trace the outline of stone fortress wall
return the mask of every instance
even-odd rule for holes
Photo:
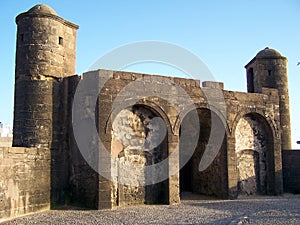
[[[73,204],[95,209],[102,209],[135,204],[172,204],[180,202],[181,193],[188,191],[198,194],[210,195],[225,199],[233,199],[241,195],[263,194],[281,195],[290,180],[287,171],[293,170],[292,165],[281,160],[291,157],[282,150],[291,148],[290,134],[289,99],[287,84],[286,58],[275,50],[267,48],[261,51],[246,65],[248,89],[248,93],[224,90],[224,85],[218,82],[206,81],[201,84],[199,80],[116,71],[100,70],[87,72],[81,76],[75,75],[76,30],[78,26],[67,21],[58,16],[53,9],[44,5],[37,5],[16,17],[16,21],[18,25],[16,59],[14,122],[13,147],[0,147],[0,190],[0,218],[6,218],[55,207],[62,204]],[[90,137],[87,147],[93,149],[93,141],[99,136],[103,145],[116,162],[123,162],[141,168],[167,160],[163,172],[169,174],[167,179],[158,183],[145,186],[138,186],[140,181],[128,171],[123,171],[109,157],[103,156],[101,152],[95,151],[88,156],[93,159],[97,168],[91,167],[79,150],[78,140],[74,137],[72,120],[75,113],[72,108],[75,94],[80,82],[91,79],[98,85],[102,76],[107,80],[98,97],[95,113],[90,117],[86,106],[93,104],[90,96],[86,96],[78,102],[83,106],[79,114],[83,122],[90,123],[90,118],[96,121],[97,137],[88,128],[85,135]],[[184,118],[180,119],[181,112],[165,99],[172,99],[176,102],[182,101],[182,95],[175,89],[165,89],[164,85],[178,86],[187,93],[195,107],[201,129],[195,151],[182,169],[178,171],[179,165],[191,147],[184,142],[185,134],[192,135],[193,127],[188,112]],[[205,153],[213,127],[212,120],[225,130],[225,135],[214,137],[221,143],[216,156],[207,169],[199,171],[198,166]],[[156,144],[159,137],[156,133],[164,127],[150,123],[154,117],[165,124],[165,137]],[[134,102],[121,91],[129,87],[134,80],[134,95],[141,98]],[[149,87],[156,92],[157,96],[142,97],[145,87]],[[209,93],[215,100],[215,108],[210,107],[205,93]],[[126,105],[126,109],[121,107],[112,115],[115,105]],[[122,179],[130,180],[131,185],[122,183]],[[224,101],[220,101],[218,97],[219,92],[223,95]],[[148,178],[155,175],[144,174],[144,179]],[[299,183],[296,182],[294,188],[299,191]],[[297,179],[298,174],[293,172],[293,179]],[[179,148],[179,154],[172,154]],[[226,111],[217,110],[225,107]],[[177,174],[170,173],[177,169]],[[119,96],[126,96],[120,100]],[[181,126],[186,122],[188,126]]]
[[[50,208],[50,155],[48,149],[17,147],[0,147],[0,204],[0,221],[4,218],[13,217],[36,211],[48,209]]]

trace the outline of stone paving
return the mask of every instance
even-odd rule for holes
[[[289,225],[294,224],[300,224],[300,195],[286,195],[278,197],[265,197],[259,196],[248,198],[241,198],[236,200],[196,199],[191,198],[187,200],[183,200],[181,204],[177,205],[146,205],[126,207],[121,207],[111,210],[83,210],[79,209],[59,210],[52,210],[17,218],[0,224],[2,225],[15,224],[93,224],[186,224],[271,224],[285,224]]]

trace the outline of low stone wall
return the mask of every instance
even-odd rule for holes
[[[11,147],[12,145],[12,137],[0,137],[0,147]]]
[[[48,209],[50,208],[50,153],[49,149],[26,148],[22,147],[0,147],[0,221],[6,218],[10,218],[37,211]]]
[[[295,193],[300,193],[300,150],[283,150],[282,153],[282,158],[283,178],[284,192]]]

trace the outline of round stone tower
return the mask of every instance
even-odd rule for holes
[[[61,78],[75,74],[76,44],[76,33],[78,26],[63,19],[57,15],[55,11],[48,6],[44,5],[36,5],[28,11],[17,16],[16,21],[18,27],[17,34],[16,66],[16,79],[20,78],[22,76],[28,76],[34,80],[40,80],[48,77]]]
[[[36,147],[51,147],[53,133],[55,131],[59,121],[53,119],[55,114],[59,114],[61,88],[62,78],[75,74],[76,46],[76,34],[78,26],[65,20],[57,15],[55,11],[48,6],[39,4],[35,6],[26,12],[22,13],[16,17],[17,29],[16,57],[15,80],[15,90],[13,142],[13,146]]]
[[[247,72],[247,84],[248,92],[257,93],[262,93],[262,88],[274,88],[278,90],[279,98],[280,123],[281,125],[281,147],[286,150],[291,149],[291,138],[290,117],[289,96],[288,85],[287,62],[287,58],[281,55],[277,50],[271,49],[267,47],[259,52],[245,67]]]

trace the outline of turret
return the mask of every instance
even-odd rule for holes
[[[247,75],[247,86],[248,92],[253,93],[262,93],[262,88],[274,88],[278,90],[279,97],[281,136],[282,149],[291,149],[291,135],[290,120],[289,97],[288,85],[287,62],[287,58],[283,56],[277,51],[269,48],[265,48],[265,49],[261,51],[245,66]]]
[[[60,84],[61,78],[67,77],[75,74],[76,44],[76,33],[78,26],[59,17],[53,9],[45,5],[37,5],[24,13],[22,13],[16,17],[17,29],[16,63],[15,74],[15,94],[14,113],[13,146],[36,147],[51,147],[52,138],[56,124],[60,121],[52,121],[53,115],[59,113]]]

